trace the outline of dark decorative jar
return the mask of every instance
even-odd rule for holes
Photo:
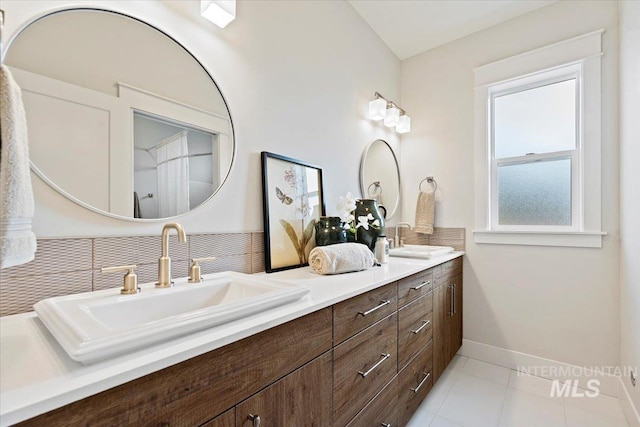
[[[385,225],[384,218],[380,211],[376,200],[372,199],[358,199],[356,202],[356,208],[354,212],[356,229],[355,234],[355,240],[368,246],[373,253],[376,241],[379,235],[385,235],[385,230],[384,229]],[[361,222],[360,217],[366,217],[366,221]]]
[[[325,246],[334,244],[347,242],[347,236],[346,231],[343,227],[340,217],[320,217],[315,226],[315,237],[317,246]]]

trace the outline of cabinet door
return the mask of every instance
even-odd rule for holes
[[[460,348],[462,344],[462,317],[463,309],[462,298],[463,290],[462,275],[460,274],[452,278],[450,288],[451,298],[453,298],[453,314],[451,317],[451,338],[449,359],[452,359]]]
[[[332,409],[332,355],[330,351],[321,356],[236,406],[236,427],[250,427],[257,425],[264,427],[294,427],[327,426],[331,425]]]
[[[443,284],[433,289],[433,378],[435,383],[450,361],[451,336],[450,295],[450,291],[447,284]]]

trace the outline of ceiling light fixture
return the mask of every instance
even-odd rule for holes
[[[234,20],[236,16],[236,0],[201,0],[201,15],[221,28],[225,28],[228,24]]]
[[[411,120],[404,110],[392,101],[389,101],[376,91],[375,93],[375,99],[369,102],[369,119],[376,121],[383,120],[384,125],[388,127],[395,127],[398,133],[406,133],[411,131]]]

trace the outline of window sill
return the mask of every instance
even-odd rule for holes
[[[593,232],[589,231],[579,232],[529,231],[507,231],[485,230],[473,230],[475,243],[482,244],[528,245],[539,246],[574,247],[602,248],[602,237],[608,233],[604,232]]]

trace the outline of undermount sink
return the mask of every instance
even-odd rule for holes
[[[34,309],[44,324],[71,358],[82,363],[89,363],[134,350],[156,342],[163,341],[217,325],[297,300],[310,291],[305,287],[234,272],[223,272],[204,276],[203,282],[195,284],[187,283],[186,279],[176,279],[174,288],[156,289],[152,283],[140,285],[142,292],[134,295],[121,295],[119,288],[51,298],[35,303]]]
[[[390,249],[389,254],[391,256],[411,258],[430,259],[450,253],[454,251],[453,247],[439,246],[415,245],[406,245],[402,247]]]

